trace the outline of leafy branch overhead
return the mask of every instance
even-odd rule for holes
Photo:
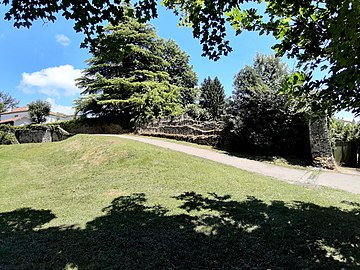
[[[223,55],[227,55],[232,49],[228,39],[226,26],[228,22],[239,36],[244,30],[257,31],[261,34],[271,34],[279,41],[274,47],[278,56],[287,56],[298,60],[299,67],[302,67],[303,74],[293,74],[293,80],[299,82],[305,79],[303,87],[292,86],[289,91],[303,99],[318,100],[312,105],[315,109],[322,110],[329,109],[333,110],[348,109],[360,115],[360,59],[358,55],[360,48],[360,1],[356,0],[305,0],[269,0],[265,1],[223,0],[163,0],[162,4],[180,16],[180,23],[192,27],[194,37],[200,39],[203,50],[203,55],[215,60],[219,59]],[[143,21],[148,20],[157,16],[157,0],[140,0],[136,1],[124,0],[105,1],[91,0],[64,0],[60,1],[46,0],[33,1],[9,0],[0,0],[0,4],[10,6],[5,15],[5,19],[9,20],[13,19],[16,27],[30,27],[33,21],[39,19],[47,21],[55,21],[57,14],[75,21],[74,30],[84,32],[86,36],[84,44],[89,43],[94,46],[93,36],[103,33],[103,22],[107,21],[114,25],[121,21],[124,16],[136,17]],[[322,72],[319,79],[315,79],[315,73]],[[130,1],[134,6],[129,9]]]
[[[164,0],[165,6],[173,9],[176,13],[181,15],[181,21],[185,24],[190,25],[193,29],[194,36],[199,38],[203,46],[203,54],[216,60],[222,55],[228,54],[231,50],[226,35],[225,22],[229,22],[239,36],[244,30],[257,31],[261,34],[272,34],[278,41],[274,48],[278,56],[286,56],[297,59],[299,66],[303,68],[304,75],[294,74],[295,80],[300,81],[305,74],[305,84],[302,88],[296,87],[289,89],[297,96],[305,96],[309,99],[314,96],[319,102],[313,105],[315,109],[322,109],[333,108],[337,110],[346,108],[351,110],[355,113],[360,114],[360,92],[359,88],[360,78],[359,58],[360,44],[360,1],[354,0],[342,0],[336,1],[330,0],[304,1],[294,0],[246,1],[252,4],[242,5],[245,1],[230,0],[222,1]],[[321,72],[322,79],[314,79],[314,72]]]
[[[74,29],[78,32],[83,32],[86,36],[82,48],[89,44],[93,45],[93,37],[98,34],[103,33],[104,29],[103,22],[108,22],[116,25],[125,15],[131,15],[135,14],[139,18],[146,20],[157,16],[156,1],[139,0],[131,10],[127,8],[130,4],[131,0],[107,0],[103,1],[95,0],[63,0],[59,1],[49,0],[28,1],[14,0],[0,0],[0,4],[11,7],[5,12],[5,20],[14,20],[14,26],[18,28],[23,27],[30,28],[35,20],[42,20],[44,23],[56,21],[58,15],[62,15],[65,19],[74,21]]]

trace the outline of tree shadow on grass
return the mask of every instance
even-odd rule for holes
[[[83,229],[72,226],[64,227],[38,228],[56,217],[48,210],[20,209],[10,212],[0,214],[0,269],[182,269],[357,269],[360,264],[360,212],[358,208],[347,211],[331,207],[322,207],[314,204],[299,202],[287,204],[282,201],[274,201],[269,204],[253,197],[240,201],[232,200],[230,196],[220,196],[214,193],[206,195],[188,192],[174,198],[180,202],[185,214],[172,215],[163,206],[147,206],[145,194],[136,194],[116,198],[104,211],[105,215],[96,218]]]

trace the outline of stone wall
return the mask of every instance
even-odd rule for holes
[[[182,116],[184,117],[172,118],[167,118],[153,121],[142,127],[137,130],[137,133],[142,135],[169,138],[201,144],[214,146],[218,144],[221,138],[222,126],[220,122],[204,122],[196,121],[190,118]],[[336,168],[336,164],[333,155],[327,121],[326,117],[324,117],[319,119],[311,121],[309,124],[309,136],[310,146],[313,164],[314,166],[332,170]]]
[[[120,134],[130,132],[130,130],[123,128],[121,124],[117,123],[113,123],[105,120],[94,118],[87,118],[85,119],[79,119],[59,122],[59,125],[65,130],[72,134]]]
[[[20,128],[16,128],[14,132],[18,143],[35,143],[52,142],[59,141],[63,140],[67,138],[71,135],[60,127],[58,126],[28,126],[26,127]]]
[[[71,133],[76,134],[120,134],[128,132],[118,124],[110,123],[103,123],[101,124],[93,125],[85,124],[82,126],[78,128],[74,129],[71,130]]]
[[[222,131],[221,123],[212,121],[206,122],[197,121],[185,116],[179,117],[170,117],[162,119],[152,121],[137,130],[136,132],[141,135],[161,137],[174,139],[196,143],[206,145],[210,145],[215,146],[219,142],[221,129]]]
[[[310,145],[313,163],[314,166],[332,170],[336,168],[336,164],[334,159],[331,145],[327,119],[326,117],[322,117],[311,121],[310,120],[309,127]]]

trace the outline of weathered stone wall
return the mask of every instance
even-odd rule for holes
[[[91,119],[80,119],[67,121],[63,121],[59,123],[61,127],[71,134],[118,134],[130,132],[130,130],[123,128],[120,124],[102,120],[100,119],[95,119],[89,118]]]
[[[325,116],[311,121],[310,120],[309,127],[310,145],[313,163],[314,166],[333,170],[336,168],[335,158],[334,160],[330,139],[330,137],[327,120]]]
[[[111,123],[103,123],[105,124],[91,125],[85,124],[82,126],[78,128],[71,130],[71,133],[76,134],[117,134],[126,133],[126,131],[119,125]]]
[[[162,119],[152,121],[137,130],[137,133],[141,135],[161,137],[174,139],[197,143],[207,145],[216,145],[220,138],[220,133],[222,129],[221,123],[217,122],[203,122],[194,120],[186,116],[176,117],[177,118],[170,117]]]
[[[216,146],[219,143],[222,130],[222,125],[218,122],[204,122],[196,121],[190,118],[182,116],[184,117],[172,118],[167,118],[153,121],[142,127],[137,130],[138,134],[143,135],[161,137],[186,141],[200,144]],[[314,166],[333,170],[337,167],[333,156],[326,116],[319,119],[309,122],[309,136],[310,146],[313,164]]]
[[[56,126],[30,126],[23,128],[19,129],[15,129],[15,138],[16,136],[18,142],[21,143],[35,143],[52,142],[64,140],[70,136],[71,135],[60,127]]]

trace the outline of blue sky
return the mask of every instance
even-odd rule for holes
[[[52,110],[69,114],[73,111],[71,107],[73,100],[79,97],[80,90],[74,86],[74,79],[80,77],[82,69],[86,68],[85,60],[91,57],[86,49],[80,49],[80,44],[83,39],[83,35],[74,31],[72,22],[64,20],[60,16],[55,23],[45,23],[37,20],[30,29],[17,29],[13,27],[11,22],[3,21],[4,8],[0,7],[0,90],[7,92],[20,101],[20,105],[25,105],[36,99],[48,100],[52,105]],[[251,65],[257,52],[265,54],[272,54],[271,46],[275,44],[275,39],[270,36],[260,36],[256,33],[245,32],[238,36],[234,36],[233,31],[228,32],[233,49],[232,53],[216,62],[201,56],[201,46],[198,40],[193,38],[191,29],[177,27],[178,19],[170,12],[161,7],[158,18],[152,21],[155,26],[160,37],[175,40],[180,46],[185,51],[190,55],[190,61],[199,77],[199,85],[207,75],[213,78],[217,75],[224,86],[227,95],[231,95],[233,76],[247,64]],[[294,61],[284,59],[288,64],[290,68],[294,68]],[[343,118],[352,118],[351,115],[342,114]]]

